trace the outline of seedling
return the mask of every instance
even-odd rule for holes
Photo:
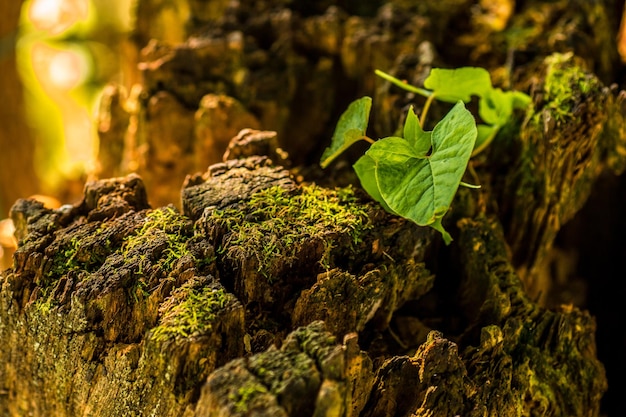
[[[485,149],[494,138],[501,127],[511,118],[514,109],[527,107],[531,99],[525,94],[513,91],[506,92],[492,86],[489,74],[484,68],[466,67],[452,70],[444,69],[433,69],[424,83],[425,88],[415,87],[377,69],[377,75],[406,90],[427,97],[420,120],[410,106],[403,129],[403,137],[391,136],[375,141],[365,135],[371,108],[371,97],[363,97],[350,104],[339,120],[332,138],[331,145],[324,151],[320,165],[324,168],[350,146],[360,140],[365,140],[373,144],[353,166],[364,189],[390,213],[409,219],[419,225],[432,227],[441,233],[446,245],[453,241],[442,225],[442,219],[447,212],[459,185],[474,187],[461,181],[470,158]],[[443,119],[436,124],[432,131],[423,131],[428,110],[434,99],[455,104]],[[470,101],[473,95],[479,97],[479,116],[484,123],[477,126],[474,118],[463,104]]]

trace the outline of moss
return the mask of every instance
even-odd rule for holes
[[[153,281],[153,278],[166,276],[172,271],[177,260],[188,255],[195,259],[186,244],[192,234],[191,223],[188,218],[180,214],[172,207],[166,207],[147,212],[143,223],[121,242],[112,236],[120,230],[106,222],[100,223],[96,222],[83,225],[68,233],[68,240],[60,243],[52,258],[51,264],[42,282],[38,283],[41,293],[41,308],[50,308],[55,305],[55,301],[49,299],[53,288],[61,277],[72,271],[94,272],[104,265],[107,266],[107,259],[113,255],[121,256],[125,263],[131,267],[136,278],[135,283],[128,291],[128,296],[136,302],[141,298],[146,298],[149,294],[154,282],[149,285],[148,280]],[[202,265],[207,265],[211,260],[205,259]],[[113,263],[117,258],[113,256]],[[112,239],[117,242],[112,244]]]
[[[544,104],[543,111],[549,111],[551,116],[558,122],[566,121],[574,116],[574,108],[578,102],[584,101],[584,97],[590,94],[601,87],[600,83],[593,75],[586,73],[582,67],[575,60],[572,53],[562,54],[557,53],[546,58],[547,69],[544,84],[544,94],[543,98]],[[534,115],[536,123],[541,121],[541,112]]]
[[[159,326],[152,330],[152,339],[158,342],[162,342],[191,337],[210,331],[219,311],[233,301],[234,297],[221,288],[204,287],[200,289],[182,288],[176,292],[164,304],[161,309],[162,318]]]
[[[81,261],[77,258],[83,244],[82,240],[75,236],[74,235],[67,244],[63,245],[54,255],[52,259],[52,265],[46,274],[50,281],[50,282],[72,270],[90,270],[94,266],[96,262],[89,259]]]
[[[229,400],[233,402],[237,413],[247,413],[249,409],[249,404],[251,400],[259,394],[263,394],[269,391],[262,385],[258,383],[252,383],[252,382],[237,389],[236,393],[232,393],[228,395]]]
[[[92,272],[98,269],[104,261],[107,255],[111,253],[112,249],[110,240],[106,238],[105,245],[94,245],[94,240],[92,236],[94,233],[98,234],[105,226],[101,224],[95,229],[96,224],[90,224],[74,230],[69,239],[69,235],[62,235],[58,242],[55,242],[56,246],[52,252],[51,260],[42,280],[37,282],[41,296],[37,300],[38,308],[49,310],[58,303],[50,299],[53,289],[61,277],[72,271],[83,271]]]
[[[302,186],[300,193],[292,194],[280,187],[272,187],[254,194],[244,207],[213,211],[212,217],[225,227],[227,233],[218,248],[218,253],[227,255],[232,259],[242,259],[255,258],[258,263],[258,271],[269,280],[273,278],[269,267],[271,260],[277,257],[288,263],[293,260],[300,245],[310,238],[323,237],[325,251],[319,262],[323,268],[330,268],[330,255],[334,245],[328,235],[348,234],[355,245],[361,241],[362,232],[370,227],[364,206],[358,203],[352,188],[330,190],[314,185]]]
[[[151,211],[147,214],[145,222],[135,235],[127,237],[121,249],[125,259],[130,260],[135,257],[139,257],[140,265],[141,270],[145,258],[142,258],[143,253],[138,253],[143,249],[151,242],[161,237],[165,239],[167,246],[163,251],[161,257],[158,262],[165,272],[171,271],[175,261],[186,255],[192,255],[185,244],[188,238],[183,231],[189,226],[189,221],[186,217],[181,215],[172,207],[166,207]]]
[[[129,293],[135,302],[150,295],[150,289],[146,280],[151,278],[156,273],[162,276],[166,276],[172,271],[177,260],[185,256],[190,256],[195,259],[187,247],[187,242],[189,238],[190,222],[188,218],[180,214],[172,207],[165,207],[150,211],[146,216],[145,222],[137,232],[125,239],[120,251],[126,263],[136,265],[134,272],[137,278],[133,287],[129,288]],[[157,250],[154,245],[158,242],[164,242],[165,247],[157,252],[158,260],[151,259],[150,252]]]
[[[42,289],[42,295],[35,300],[34,306],[41,316],[46,317],[50,314],[51,311],[57,304],[48,293],[51,292],[50,287]]]

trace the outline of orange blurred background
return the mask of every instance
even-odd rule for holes
[[[121,82],[119,44],[130,35],[132,25],[131,0],[31,0],[23,3],[19,36],[16,49],[17,66],[24,88],[27,118],[35,139],[35,149],[34,162],[41,192],[63,200],[75,198],[75,187],[80,189],[83,185],[72,187],[73,182],[82,183],[86,175],[92,170],[97,146],[94,117],[99,95],[106,83],[113,80]]]

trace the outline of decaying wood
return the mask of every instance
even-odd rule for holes
[[[593,183],[603,171],[622,172],[626,166],[625,95],[602,84],[613,77],[614,48],[607,3],[580,1],[537,3],[503,1],[500,9],[469,1],[391,2],[378,8],[345,1],[345,10],[328,2],[273,5],[269,2],[190,2],[189,40],[174,46],[154,40],[142,52],[142,85],[126,94],[112,87],[105,96],[99,132],[108,153],[102,159],[103,173],[125,173],[134,168],[141,173],[88,183],[82,202],[52,211],[31,200],[19,200],[11,210],[19,244],[12,267],[0,278],[0,415],[308,416],[546,415],[557,416],[598,416],[607,381],[596,354],[594,318],[573,306],[548,309],[539,295],[549,291],[551,276],[542,274],[557,232],[586,202]],[[435,232],[387,214],[356,187],[326,188],[306,181],[307,171],[290,171],[284,148],[296,164],[327,144],[332,120],[350,99],[366,93],[374,97],[371,130],[384,136],[394,131],[414,96],[377,81],[371,71],[378,67],[419,85],[432,66],[459,66],[471,63],[489,68],[495,84],[531,92],[534,105],[502,129],[491,149],[471,164],[482,190],[460,190],[445,221],[456,241],[447,249]],[[339,163],[326,174],[308,173],[327,184],[344,174]],[[452,39],[443,28],[458,26],[466,32]],[[142,20],[142,36],[150,33]]]
[[[334,313],[326,318],[333,333],[340,336],[363,329],[370,321],[382,332],[394,311],[408,301],[419,298],[431,287],[433,276],[419,262],[432,237],[432,232],[412,226],[412,234],[369,203],[349,202],[364,208],[356,213],[364,218],[354,255],[346,253],[347,239],[356,239],[350,227],[335,228],[333,213],[305,213],[304,205],[294,214],[314,216],[319,235],[303,235],[292,255],[268,259],[274,282],[259,271],[259,259],[245,252],[220,252],[231,231],[216,213],[231,208],[244,214],[240,220],[260,214],[247,211],[246,201],[265,190],[279,187],[287,199],[308,192],[289,178],[288,171],[272,165],[266,157],[250,157],[213,166],[204,181],[184,189],[183,205],[189,217],[180,215],[172,208],[148,209],[145,190],[138,176],[104,180],[86,185],[84,201],[74,206],[46,210],[39,202],[22,200],[11,211],[21,245],[15,255],[15,266],[2,280],[1,337],[8,342],[2,352],[2,379],[10,400],[3,407],[11,414],[33,413],[46,416],[54,411],[57,415],[157,413],[159,415],[190,413],[199,397],[199,409],[212,401],[198,396],[207,375],[229,359],[243,355],[246,337],[259,347],[258,339],[278,325],[285,330],[301,324],[305,326],[320,316],[316,308],[323,299],[314,293],[331,290],[336,280],[347,295],[342,298],[345,315]],[[350,356],[322,365],[325,380],[308,375],[310,366],[301,370],[304,378],[313,378],[305,399],[298,396],[280,400],[295,403],[286,407],[287,415],[319,402],[320,409],[353,410],[346,393],[357,383],[364,392],[355,393],[362,403],[367,396],[367,384],[362,388],[362,374],[372,374],[371,363],[365,352],[359,353],[356,337],[350,336]],[[186,304],[192,299],[203,304],[207,296],[202,290],[222,291],[228,301],[217,306],[211,315],[183,309],[202,309]],[[345,351],[328,332],[323,348],[344,356]],[[255,312],[265,317],[248,320],[244,330],[244,311],[237,300],[244,300],[248,315]],[[26,345],[34,348],[33,355],[22,357],[16,353]],[[321,199],[337,198],[333,191],[319,189]],[[35,385],[41,387],[41,397],[32,402]],[[106,398],[124,393],[124,401],[107,401]],[[304,344],[310,356],[318,355],[316,348]],[[265,384],[272,384],[272,378],[283,378],[272,372]],[[299,311],[290,325],[289,310]],[[320,243],[334,242],[328,253]],[[58,344],[49,336],[64,335]],[[233,199],[224,198],[228,192],[237,191]],[[258,216],[257,223],[273,220]],[[284,341],[282,351],[289,347],[289,338]],[[340,273],[337,264],[350,269]],[[338,360],[343,369],[330,366]],[[300,290],[317,281],[309,291]],[[219,396],[221,402],[234,400]]]
[[[501,207],[501,216],[507,223],[507,240],[514,254],[514,263],[527,283],[527,290],[531,296],[547,295],[550,285],[540,280],[538,271],[545,267],[547,256],[561,227],[575,216],[587,200],[595,180],[605,169],[620,173],[624,170],[623,163],[626,147],[623,131],[625,124],[624,93],[618,96],[607,88],[575,58],[571,54],[561,55],[549,56],[544,62],[535,88],[535,101],[533,113],[529,113],[520,132],[520,152],[512,162],[512,169],[506,176],[498,197]]]
[[[391,336],[390,322],[397,309],[420,300],[432,287],[434,275],[424,265],[434,241],[434,232],[391,217],[347,188],[341,192],[296,183],[285,169],[273,164],[267,157],[254,156],[213,165],[206,174],[189,179],[183,191],[184,215],[169,207],[150,210],[141,178],[133,176],[88,184],[82,203],[51,211],[35,201],[22,200],[11,210],[20,243],[13,268],[2,279],[0,310],[2,339],[9,341],[0,351],[6,414],[107,415],[131,414],[184,415],[458,415],[519,415],[541,410],[550,415],[595,415],[606,384],[602,367],[595,356],[593,319],[572,307],[556,313],[532,303],[509,261],[497,220],[480,216],[460,222],[461,305],[470,326],[456,343],[433,331],[406,355],[394,353],[403,342]],[[267,258],[262,254],[272,242],[281,251]],[[266,232],[259,243],[252,238],[257,226]],[[294,232],[301,238],[286,245],[282,238]],[[303,230],[296,219],[310,215]],[[243,230],[250,234],[248,241],[235,234]],[[263,203],[268,193],[274,200]]]

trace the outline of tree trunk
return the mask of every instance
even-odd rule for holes
[[[0,415],[317,416],[517,416],[521,415],[598,416],[607,387],[605,368],[597,357],[595,317],[561,291],[576,288],[570,252],[585,246],[560,243],[579,229],[562,230],[583,209],[598,179],[623,173],[626,163],[626,93],[604,86],[617,78],[616,21],[610,20],[617,2],[502,2],[500,9],[482,2],[455,0],[410,3],[395,1],[369,8],[358,2],[275,2],[189,2],[188,41],[173,46],[152,42],[142,51],[142,84],[129,99],[112,87],[103,100],[105,123],[100,132],[112,146],[102,166],[116,175],[135,165],[140,173],[88,183],[81,203],[51,211],[35,201],[18,200],[11,212],[19,243],[14,266],[0,277],[0,369]],[[311,163],[328,142],[336,118],[350,100],[365,94],[374,96],[371,136],[387,136],[395,130],[408,104],[422,105],[416,98],[375,79],[371,71],[378,67],[419,85],[432,66],[485,65],[496,84],[530,92],[533,105],[503,129],[489,151],[470,163],[481,190],[460,189],[445,220],[455,240],[447,248],[436,232],[389,214],[363,193],[346,162],[338,162],[325,173]],[[624,404],[614,396],[601,412],[619,413]],[[607,385],[616,393],[624,386],[619,373]],[[272,128],[279,133],[254,130],[245,127]],[[624,249],[623,238],[611,240]],[[226,149],[224,161],[215,160]]]

